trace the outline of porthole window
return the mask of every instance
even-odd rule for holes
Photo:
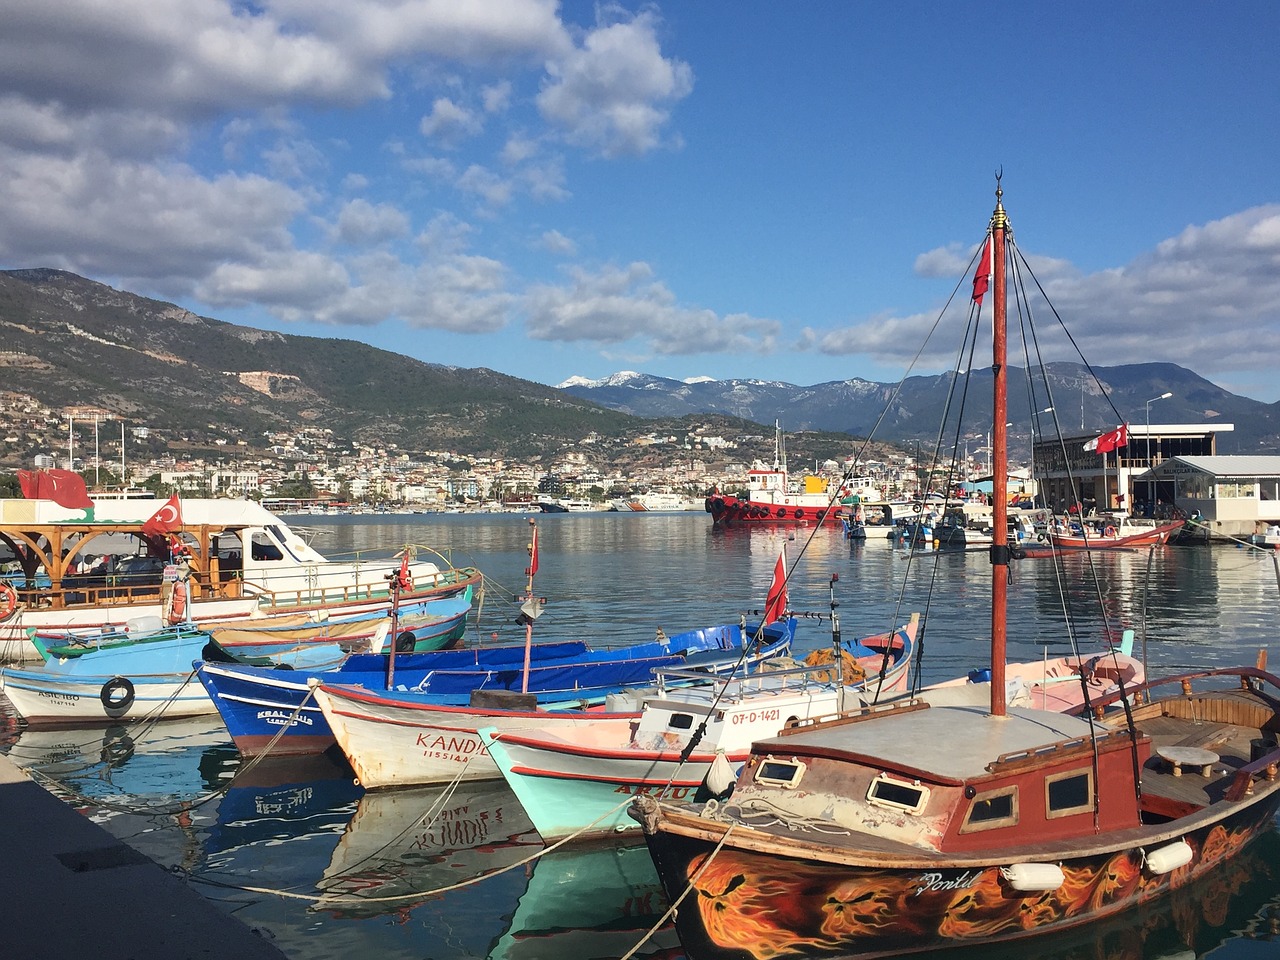
[[[891,808],[913,814],[918,814],[923,810],[928,798],[929,790],[923,785],[895,780],[881,774],[873,780],[867,794],[868,801],[874,805]]]
[[[783,787],[789,789],[796,787],[803,777],[804,773],[807,768],[805,764],[797,759],[781,760],[768,756],[759,766],[754,777],[755,781],[762,784]]]

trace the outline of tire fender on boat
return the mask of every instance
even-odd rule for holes
[[[105,682],[100,691],[100,701],[110,716],[122,716],[133,705],[135,698],[135,688],[131,681],[125,677],[116,676]]]

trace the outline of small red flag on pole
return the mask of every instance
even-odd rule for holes
[[[973,291],[972,300],[980,306],[984,296],[989,287],[991,272],[991,239],[989,235],[984,243],[975,274],[973,284]]]
[[[763,620],[766,624],[783,618],[788,610],[787,575],[785,556],[785,547],[780,552],[775,567],[771,584],[767,594]]]

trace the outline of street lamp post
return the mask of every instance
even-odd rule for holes
[[[1154,466],[1154,456],[1152,447],[1150,427],[1150,407],[1153,402],[1173,397],[1172,392],[1166,392],[1145,402],[1145,419],[1148,460],[1149,487],[1148,502],[1154,514],[1154,506],[1151,502],[1155,493],[1155,482],[1153,474]]]

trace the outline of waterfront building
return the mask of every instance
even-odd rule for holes
[[[1100,454],[1084,447],[1107,430],[1097,430],[1078,433],[1059,438],[1036,439],[1033,456],[1033,474],[1039,481],[1044,503],[1051,508],[1066,507],[1078,499],[1087,507],[1152,516],[1174,505],[1174,486],[1170,480],[1161,481],[1154,470],[1171,457],[1217,457],[1217,436],[1234,430],[1234,424],[1157,424],[1131,423],[1127,426],[1128,443],[1114,452]]]
[[[1158,465],[1154,470],[1156,489],[1167,493],[1177,508],[1197,521],[1198,526],[1190,531],[1193,536],[1198,528],[1207,536],[1246,539],[1263,528],[1280,523],[1280,456],[1175,456]]]

